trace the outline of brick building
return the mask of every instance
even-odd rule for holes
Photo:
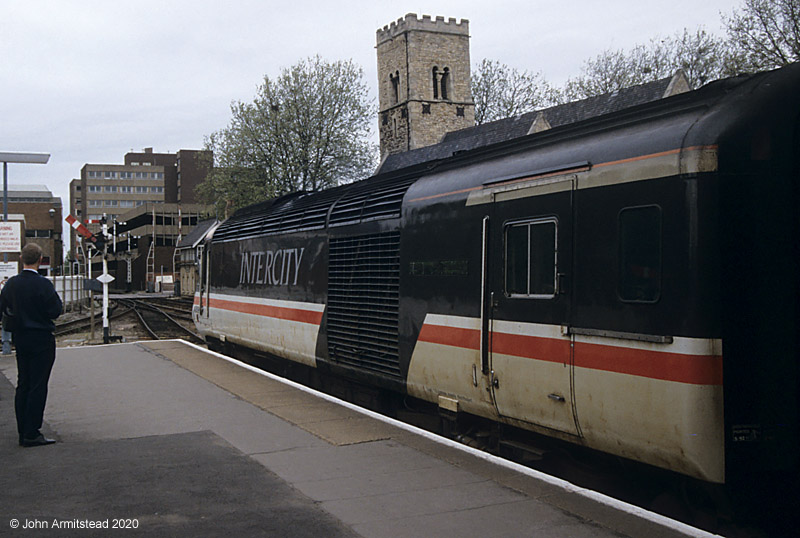
[[[22,220],[23,244],[30,242],[38,244],[43,249],[43,261],[40,267],[40,272],[48,276],[61,274],[63,263],[63,248],[62,225],[63,219],[61,198],[53,196],[52,192],[45,185],[8,185],[8,204],[9,220]],[[8,257],[9,261],[18,261],[20,253],[10,253]]]
[[[176,153],[154,153],[152,148],[146,148],[141,152],[130,152],[125,155],[123,164],[85,164],[81,170],[81,177],[70,182],[70,213],[83,222],[99,221],[104,213],[110,222],[120,219],[121,215],[148,204],[168,203],[177,204],[196,204],[195,187],[203,181],[212,165],[212,153],[207,151],[181,150]],[[71,257],[78,260],[75,231],[71,230]],[[90,230],[95,231],[100,227],[89,224]]]

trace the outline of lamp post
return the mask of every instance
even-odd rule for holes
[[[8,152],[0,152],[0,160],[3,164],[3,222],[8,222],[8,163],[31,164],[45,164],[49,161],[50,154],[36,153]],[[2,353],[5,355],[10,354],[11,350],[10,341],[10,333],[3,328],[2,331]],[[8,252],[3,252],[3,262],[8,263]]]

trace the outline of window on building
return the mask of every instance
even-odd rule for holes
[[[392,87],[392,104],[396,104],[399,102],[399,98],[400,76],[399,71],[396,71],[394,75],[390,73],[390,80]]]
[[[627,302],[656,302],[660,299],[661,287],[662,244],[661,239],[661,208],[657,206],[624,208],[619,215],[619,280],[618,291],[620,299]]]
[[[108,193],[116,193],[117,191],[117,186],[113,186],[107,185],[103,187],[103,192]]]
[[[160,187],[150,187],[150,192],[153,193],[163,193],[163,187],[158,186]]]
[[[557,219],[549,218],[514,223],[505,227],[505,292],[510,297],[543,298],[552,298],[556,295],[557,284],[556,280],[557,270]]]
[[[89,200],[88,203],[89,207],[98,207],[102,206],[102,201],[100,200]]]
[[[433,67],[432,72],[433,94],[433,99],[436,100],[440,99],[447,100],[448,98],[450,86],[450,72],[449,67],[445,67],[440,71],[438,67]]]
[[[143,193],[147,193],[148,191],[148,187],[144,187],[138,186],[136,188],[136,193],[142,194]]]
[[[132,200],[124,200],[120,201],[120,207],[126,208],[130,208],[134,207],[134,201]]]
[[[163,179],[164,175],[162,172],[156,172],[151,174],[151,178],[154,179]]]
[[[117,200],[106,200],[105,202],[105,206],[108,207],[118,207],[119,203]]]
[[[120,192],[125,193],[132,193],[133,191],[133,187],[131,186],[121,186],[120,188]]]
[[[132,172],[122,172],[120,173],[121,179],[133,179],[134,175],[134,173]]]
[[[102,192],[102,186],[95,185],[91,185],[88,187],[89,191],[89,192],[93,192],[95,193]]]
[[[145,172],[136,172],[135,174],[135,178],[138,179],[144,179],[147,177],[147,173]]]
[[[30,229],[26,229],[25,233],[26,237],[35,238],[48,238],[52,237],[52,230],[47,229],[41,230]]]

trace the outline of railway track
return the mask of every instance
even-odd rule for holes
[[[192,325],[191,303],[187,301],[169,300],[157,298],[145,299],[118,299],[112,301],[110,316],[112,331],[119,336],[136,339],[143,337],[153,339],[163,339],[180,338],[204,345],[204,340],[186,325]],[[87,316],[58,323],[55,330],[55,337],[62,337],[72,334],[88,332],[91,326],[91,316]],[[102,331],[102,312],[96,311],[94,323],[96,331]],[[133,325],[124,321],[131,318],[135,320]]]
[[[119,304],[134,312],[141,326],[152,339],[159,339],[182,338],[197,343],[205,344],[203,338],[183,325],[177,318],[187,321],[191,321],[191,310],[187,311],[179,306],[174,306],[161,304],[157,306],[153,304],[151,299],[117,299]]]
[[[149,297],[145,298],[137,298],[138,303],[154,306],[168,313],[176,318],[188,321],[192,321],[192,311],[193,301],[190,299],[171,299],[159,297]]]
[[[89,330],[91,323],[91,316],[85,316],[56,324],[54,335],[58,337]],[[115,304],[111,309],[110,319],[113,320],[121,318],[129,314],[130,308],[117,308]],[[102,312],[99,311],[95,313],[95,327],[102,331]]]

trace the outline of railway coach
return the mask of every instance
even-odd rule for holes
[[[205,243],[194,314],[197,327],[212,347],[251,350],[335,376],[428,401],[450,411],[482,417],[714,483],[746,483],[773,474],[798,473],[798,186],[800,182],[800,64],[780,70],[718,81],[691,92],[405,168],[318,193],[298,193],[242,209],[211,233]]]

